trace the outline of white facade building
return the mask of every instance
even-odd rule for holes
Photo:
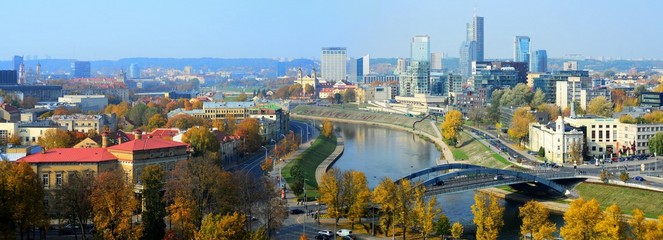
[[[538,151],[542,147],[545,152],[545,158],[554,163],[568,163],[572,161],[570,158],[571,147],[574,142],[583,145],[583,132],[574,127],[566,126],[563,118],[560,116],[555,122],[545,125],[537,123],[531,123],[529,127],[529,148],[534,151]]]
[[[108,104],[108,98],[104,95],[64,95],[63,97],[59,97],[58,100],[59,103],[76,104],[80,107],[80,110],[84,112],[91,111],[102,111]]]
[[[321,65],[321,75],[324,80],[329,81],[337,81],[346,80],[347,62],[347,56],[345,47],[328,47],[326,48],[322,48]]]
[[[663,124],[631,124],[622,123],[618,124],[617,149],[621,151],[625,154],[654,154],[649,151],[649,139],[659,132],[663,132]],[[663,153],[657,153],[657,156],[663,154]]]

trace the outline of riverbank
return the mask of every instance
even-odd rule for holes
[[[323,176],[343,154],[345,148],[343,135],[339,133],[340,134],[336,134],[336,146],[334,151],[323,161],[319,164],[315,171],[315,178],[318,186],[320,184]]]
[[[299,153],[295,153],[281,170],[281,177],[285,180],[287,185],[290,186],[294,180],[292,173],[292,168],[299,168],[304,179],[309,179],[306,183],[305,189],[309,189],[307,191],[308,196],[317,196],[318,181],[317,172],[318,168],[322,166],[327,168],[343,153],[343,144],[339,149],[336,136],[328,138],[320,134],[312,143]],[[317,181],[309,181],[315,179]]]
[[[355,124],[361,124],[379,126],[409,132],[417,135],[423,139],[435,144],[442,154],[443,158],[437,160],[437,165],[455,162],[455,159],[449,147],[442,139],[441,134],[433,122],[427,121],[423,121],[415,125],[415,129],[403,126],[407,123],[412,124],[419,119],[396,116],[392,116],[388,114],[377,113],[347,110],[339,111],[341,109],[327,108],[318,109],[310,106],[299,106],[292,111],[290,117],[296,119],[302,119],[319,120],[328,119],[335,122],[339,122]],[[387,120],[394,120],[398,119],[400,121],[398,125],[386,122],[374,122],[375,119]],[[384,119],[384,117],[389,117],[388,119]],[[406,118],[404,121],[402,118]],[[435,137],[431,133],[436,135]]]

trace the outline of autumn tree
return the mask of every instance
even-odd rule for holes
[[[569,148],[569,157],[571,161],[572,162],[577,165],[582,163],[583,158],[582,154],[583,156],[582,150],[583,146],[582,142],[578,141],[577,142],[575,139],[571,141]]]
[[[258,120],[254,118],[245,118],[237,125],[237,129],[234,133],[244,139],[242,142],[241,147],[242,151],[249,152],[255,152],[260,148],[262,139],[259,132],[260,126]]]
[[[456,222],[452,225],[451,230],[451,232],[452,238],[457,239],[461,238],[464,230],[462,224],[458,222]]]
[[[23,233],[27,233],[31,227],[35,226],[40,227],[44,227],[48,226],[43,202],[44,196],[43,185],[39,180],[37,175],[27,162],[20,162],[17,164],[4,161],[0,161],[0,201],[0,214],[3,218],[0,221],[0,235],[11,239],[15,238],[14,231],[18,229],[23,239]]]
[[[587,112],[595,115],[607,117],[611,117],[614,111],[613,108],[613,104],[609,101],[608,101],[606,97],[602,96],[600,96],[593,99],[588,103],[587,108]]]
[[[183,134],[182,141],[188,143],[192,146],[194,150],[194,154],[199,156],[207,152],[218,152],[220,147],[220,143],[214,134],[206,127],[202,126],[203,127],[195,127],[191,128]]]
[[[435,230],[436,224],[435,220],[441,212],[440,208],[436,208],[437,200],[435,196],[431,197],[428,199],[424,199],[424,195],[425,189],[423,186],[419,186],[414,188],[415,192],[414,196],[415,200],[415,204],[413,210],[415,217],[415,224],[419,227],[421,234],[424,239],[427,239],[430,234]],[[446,223],[446,227],[449,227],[448,219],[443,214],[439,219],[447,219]]]
[[[344,216],[343,212],[344,210],[343,208],[344,204],[342,184],[343,178],[343,172],[336,168],[332,168],[327,171],[322,177],[320,184],[319,183],[320,201],[321,203],[325,203],[327,207],[327,215],[330,217],[335,219],[335,223],[338,224],[339,219]]]
[[[621,115],[619,118],[620,123],[635,124],[637,123],[637,120],[631,116],[627,114],[623,114],[625,115]]]
[[[141,239],[162,239],[165,234],[165,224],[164,219],[166,216],[166,205],[164,199],[162,198],[161,191],[163,189],[165,176],[162,166],[154,164],[156,165],[149,165],[143,169],[140,179],[141,179],[143,188],[143,199],[145,211],[142,214],[143,224],[142,222],[144,236]]]
[[[497,239],[500,230],[504,224],[503,217],[504,207],[500,205],[496,197],[492,195],[489,196],[484,193],[477,193],[474,197],[476,203],[470,207],[474,216],[473,221],[477,227],[476,236],[476,240],[492,240]]]
[[[83,239],[86,239],[86,235],[88,231],[87,226],[88,221],[92,219],[92,209],[91,196],[95,178],[90,172],[84,172],[86,173],[75,171],[77,172],[70,173],[67,179],[60,188],[56,190],[56,204],[58,211],[68,222],[79,226],[82,231]]]
[[[603,217],[597,224],[594,228],[597,233],[599,239],[626,239],[626,229],[627,225],[624,220],[621,209],[615,204],[613,204],[607,208],[603,214]]]
[[[346,103],[355,102],[356,100],[356,94],[354,90],[355,89],[346,89],[343,93],[343,101]]]
[[[569,210],[564,213],[564,225],[560,230],[560,235],[565,239],[572,239],[587,240],[594,239],[598,236],[595,227],[598,222],[602,220],[603,215],[599,206],[599,203],[594,199],[587,201],[581,198],[579,198],[571,202]]]
[[[53,112],[53,115],[71,115],[71,112],[67,109],[64,107],[60,107],[56,108]]]
[[[71,135],[67,131],[59,129],[47,129],[41,137],[39,137],[37,143],[46,150],[57,148],[66,148],[71,146],[73,141]]]
[[[539,105],[537,108],[538,111],[540,111],[548,113],[550,117],[550,120],[554,121],[555,120],[558,118],[560,111],[559,107],[557,105],[548,103],[546,103]]]
[[[245,215],[235,212],[232,214],[225,215],[213,214],[206,215],[203,219],[200,230],[195,234],[195,239],[206,240],[211,240],[215,239],[222,240],[245,239],[247,237],[247,233],[245,229],[246,221]]]
[[[315,90],[313,86],[310,84],[305,84],[304,88],[304,92],[305,90],[306,94],[311,95],[315,94]]]
[[[20,145],[22,144],[22,140],[20,136],[17,135],[19,134],[12,134],[8,137],[7,142],[7,144]]]
[[[632,216],[633,217],[628,220],[629,227],[630,225],[631,232],[635,238],[636,239],[644,239],[647,231],[647,221],[644,212],[641,210],[637,208],[633,210]]]
[[[168,119],[167,123],[165,125],[166,128],[177,128],[183,130],[188,129],[194,126],[209,126],[210,124],[209,120],[202,118],[200,118],[185,114],[178,114]]]
[[[522,224],[520,227],[520,232],[522,236],[531,236],[535,240],[543,240],[552,238],[552,233],[556,231],[556,225],[548,219],[549,213],[547,209],[541,204],[535,201],[530,201],[526,203],[526,204],[519,208],[519,216],[522,220]]]
[[[359,171],[348,171],[343,174],[342,186],[344,187],[343,191],[345,200],[344,200],[347,211],[347,216],[351,224],[351,229],[354,229],[354,225],[358,222],[361,223],[361,218],[365,215],[370,199],[371,193],[368,187],[368,182],[364,173]]]
[[[444,122],[441,125],[443,138],[449,143],[455,147],[458,141],[458,137],[460,134],[462,123],[462,113],[457,110],[452,110],[446,113]]]
[[[540,89],[542,88],[538,88],[534,94],[531,103],[530,101],[530,106],[532,109],[536,109],[540,106],[545,103],[545,93]]]
[[[105,239],[138,239],[143,229],[139,226],[132,226],[132,217],[138,206],[138,202],[134,195],[132,184],[125,182],[125,173],[121,170],[117,170],[99,173],[94,185],[91,196],[93,220],[95,227],[101,236]]]
[[[395,207],[394,212],[396,215],[395,221],[397,221],[402,227],[403,232],[402,233],[403,239],[405,239],[407,230],[413,227],[416,219],[413,211],[414,207],[414,199],[412,191],[413,187],[409,180],[403,178],[399,183],[395,185]]]
[[[330,138],[333,134],[333,123],[328,119],[324,119],[322,123],[322,133],[324,137]]]
[[[663,239],[663,215],[659,215],[657,221],[646,221],[647,229],[643,239],[648,240],[656,240]]]
[[[382,230],[387,237],[389,229],[394,221],[394,217],[396,206],[396,185],[390,178],[386,177],[374,188],[372,195],[373,202],[379,205],[382,212],[383,213],[380,217],[380,221],[379,223]]]
[[[516,139],[522,144],[528,136],[529,132],[529,124],[536,121],[534,117],[527,107],[521,107],[514,112],[512,122],[512,126],[508,129],[508,133],[511,138]]]
[[[162,127],[166,125],[167,121],[167,119],[161,114],[153,114],[148,120],[146,127],[149,130]]]
[[[659,110],[655,110],[650,113],[647,113],[642,116],[642,120],[643,119],[645,123],[651,123],[656,124],[663,123],[663,111]]]
[[[237,101],[241,101],[241,102],[249,100],[248,99],[248,97],[246,93],[245,92],[242,92],[238,95],[237,100]]]
[[[247,192],[246,198],[253,198],[248,211],[261,219],[264,225],[260,227],[257,231],[254,231],[253,235],[260,235],[260,231],[265,232],[265,235],[270,236],[283,225],[283,221],[288,217],[287,207],[280,198],[280,189],[276,187],[276,183],[271,177],[264,176],[256,181],[257,188],[252,192]]]

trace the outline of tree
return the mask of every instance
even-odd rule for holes
[[[462,124],[462,113],[457,110],[450,110],[445,116],[445,120],[441,125],[443,138],[449,143],[454,146],[456,146],[460,132]]]
[[[533,97],[533,93],[530,87],[523,83],[520,83],[510,89],[504,89],[504,93],[501,97],[500,104],[501,106],[512,107],[518,107],[522,106],[527,105],[531,102]]]
[[[415,192],[414,196],[415,200],[415,204],[413,210],[415,217],[415,221],[419,227],[421,234],[424,239],[427,239],[428,237],[439,225],[436,224],[435,220],[442,211],[436,207],[437,201],[436,197],[434,196],[424,201],[423,195],[425,191],[424,187],[419,186],[414,188]],[[443,229],[438,229],[436,230],[448,232],[450,227],[448,220],[443,214],[439,219],[446,219],[446,223],[439,223]]]
[[[609,182],[609,179],[610,175],[608,171],[604,169],[599,173],[599,178],[602,182],[607,183]]]
[[[443,214],[440,214],[440,215],[436,222],[435,223],[434,230],[437,236],[438,235],[444,236],[446,235],[450,235],[452,230],[452,227],[450,222],[447,216]]]
[[[244,239],[247,237],[247,233],[245,229],[246,222],[246,218],[244,214],[239,214],[237,211],[232,214],[222,216],[218,214],[210,214],[204,217],[200,230],[196,234],[195,239],[204,240],[210,240],[214,239],[223,240]]]
[[[46,150],[57,148],[66,148],[72,146],[72,138],[67,131],[59,129],[47,129],[41,137],[38,138],[38,144]]]
[[[380,216],[380,220],[379,224],[386,237],[388,235],[388,231],[392,224],[394,220],[394,216],[396,205],[396,198],[395,194],[396,190],[396,185],[390,178],[386,177],[375,187],[372,194],[373,202],[379,205],[383,214]]]
[[[609,117],[611,117],[614,111],[613,106],[611,102],[607,100],[607,98],[603,96],[600,96],[593,99],[588,103],[587,110],[588,113],[600,116]]]
[[[334,94],[333,95],[333,103],[340,104],[342,99],[342,95],[340,93],[336,93]]]
[[[244,92],[242,92],[238,95],[237,100],[238,101],[247,101],[248,99],[248,97],[246,93]]]
[[[582,153],[583,143],[579,142],[574,139],[570,144],[569,149],[570,147],[569,156],[570,160],[576,165],[581,164],[583,159]]]
[[[501,105],[501,98],[504,93],[504,91],[499,89],[493,91],[491,97],[490,101],[489,114],[489,119],[493,122],[499,122],[500,118],[500,113],[499,109]]]
[[[241,144],[242,151],[249,152],[255,152],[260,148],[262,139],[259,132],[260,128],[260,125],[257,119],[253,118],[245,118],[238,124],[235,133],[235,135],[239,136],[244,139]]]
[[[288,90],[289,96],[301,96],[302,92],[303,89],[301,84],[297,83],[294,84],[289,86]]]
[[[407,230],[413,227],[416,220],[416,216],[413,211],[414,207],[414,198],[412,192],[413,187],[409,180],[403,178],[399,183],[395,185],[395,195],[396,199],[394,212],[396,216],[395,220],[402,226],[402,235],[405,240]]]
[[[201,155],[207,152],[218,152],[220,147],[220,143],[214,134],[206,127],[202,126],[203,127],[194,127],[185,132],[182,138],[182,142],[189,143],[193,147],[195,155]]]
[[[537,155],[540,157],[545,157],[545,148],[544,150],[543,146],[541,146],[538,151]]]
[[[463,233],[463,229],[464,231],[462,224],[458,222],[456,222],[452,225],[451,230],[451,232],[452,238],[457,239],[461,238],[461,237]]]
[[[537,240],[552,239],[552,233],[556,231],[556,225],[548,219],[549,213],[547,209],[541,204],[535,201],[530,201],[526,203],[526,204],[519,208],[519,216],[522,220],[522,224],[520,230],[521,235],[525,236],[530,235],[533,239]]]
[[[160,165],[149,165],[144,168],[140,177],[142,181],[143,191],[143,198],[145,210],[142,215],[143,222],[142,225],[144,230],[142,239],[162,239],[165,234],[165,229],[166,225],[164,219],[166,216],[166,205],[164,199],[162,198],[161,191],[164,186],[163,182],[165,177],[164,171]]]
[[[92,206],[91,199],[92,190],[94,185],[94,177],[90,172],[84,173],[76,171],[70,174],[67,179],[60,188],[55,191],[57,201],[56,205],[60,213],[68,222],[79,226],[82,231],[83,239],[86,239],[86,234],[88,229],[86,229],[88,221],[91,219]]]
[[[650,113],[647,113],[642,116],[642,117],[646,123],[655,123],[653,124],[663,123],[663,111],[659,110],[655,110]]]
[[[333,134],[333,123],[328,119],[324,119],[322,123],[322,133],[324,137],[330,138]]]
[[[311,95],[315,94],[315,90],[313,86],[310,84],[305,84],[304,88],[304,92],[305,90],[306,94]]]
[[[343,210],[344,201],[343,196],[342,187],[343,172],[336,168],[332,168],[325,173],[322,177],[321,182],[319,185],[320,198],[320,202],[325,203],[327,207],[327,213],[328,217],[334,218],[337,225],[339,220],[343,215],[344,208]]]
[[[22,144],[22,140],[20,136],[17,135],[19,134],[12,134],[8,137],[7,142],[7,144],[17,145],[17,146]]]
[[[659,132],[649,139],[649,148],[650,152],[655,153],[656,153],[659,155],[663,155],[663,132]]]
[[[371,193],[368,187],[368,182],[363,172],[355,171],[348,171],[343,174],[344,190],[346,201],[345,205],[348,206],[347,211],[347,216],[351,223],[351,229],[354,229],[354,224],[358,222],[361,223],[361,218],[365,215],[368,204],[370,199]]]
[[[162,116],[164,115],[160,114],[155,114],[150,117],[147,124],[147,126],[146,124],[147,129],[151,130],[153,129],[162,127],[166,125],[167,121],[167,119]]]
[[[528,136],[529,132],[529,124],[536,121],[536,120],[531,113],[527,107],[522,107],[517,109],[514,113],[511,128],[508,129],[508,133],[511,138],[516,139],[522,144]]]
[[[564,217],[565,224],[560,230],[560,235],[565,239],[573,239],[586,240],[595,239],[597,235],[594,226],[601,220],[603,216],[598,203],[595,199],[588,201],[580,198],[571,202],[569,210],[564,213]]]
[[[644,239],[646,233],[648,229],[647,228],[647,223],[645,215],[643,211],[637,208],[633,210],[632,219],[631,217],[628,221],[629,227],[630,225],[631,233],[634,235],[635,239]]]
[[[194,101],[192,104],[192,109],[203,109],[203,105],[204,105],[202,101],[198,100],[199,101]]]
[[[648,221],[646,222],[647,228],[647,230],[644,236],[644,239],[649,240],[656,240],[663,239],[663,215],[659,215],[658,220],[659,221]]]
[[[637,123],[636,119],[629,115],[626,114],[619,117],[619,121],[622,123],[632,124],[636,124]]]
[[[132,184],[125,182],[125,173],[121,170],[114,170],[100,173],[95,182],[91,197],[93,220],[95,227],[99,233],[104,239],[138,239],[143,229],[139,226],[132,226],[132,217],[138,206],[138,202],[134,195]]]
[[[53,115],[69,115],[72,113],[69,110],[64,107],[60,107],[56,108],[53,112]]]
[[[499,205],[499,203],[496,197],[492,195],[489,196],[484,193],[478,193],[474,195],[475,204],[471,206],[472,212],[474,215],[473,221],[477,227],[476,238],[478,240],[493,240],[498,238],[499,231],[504,224],[503,219],[504,207]]]
[[[661,83],[655,87],[654,87],[652,91],[657,92],[663,92],[663,82]]]
[[[540,106],[545,103],[545,95],[541,89],[542,88],[538,88],[534,94],[532,100],[530,104],[530,106],[532,109],[536,109]]]
[[[599,239],[626,239],[626,224],[622,216],[621,209],[615,204],[613,204],[605,210],[603,218],[597,224],[594,228],[597,233]]]
[[[346,103],[355,102],[356,100],[356,94],[354,90],[355,89],[346,89],[343,94],[343,101]]]
[[[545,103],[538,106],[537,109],[539,111],[545,112],[549,114],[551,120],[553,121],[557,119],[560,114],[560,109],[557,105],[548,103]]]
[[[471,120],[475,125],[483,123],[485,123],[487,119],[487,115],[488,109],[484,107],[482,108],[480,108],[476,107],[478,108],[473,108],[467,113],[469,120]]]
[[[630,178],[629,173],[625,171],[624,171],[620,173],[620,180],[624,182],[625,184]]]
[[[2,222],[9,220],[9,224],[5,226],[1,227],[7,233],[13,233],[14,229],[5,229],[12,226],[18,227],[22,239],[23,232],[27,232],[31,226],[45,227],[48,226],[43,204],[44,196],[43,185],[39,182],[37,174],[33,171],[29,164],[25,162],[21,162],[15,165],[6,166],[11,163],[4,161],[0,161],[0,164],[4,165],[0,170],[8,170],[8,172],[2,172],[3,176],[0,180],[5,180],[0,187],[4,189],[5,196],[0,197],[0,200],[4,200],[0,206],[0,210],[6,211],[1,215],[9,215],[7,219],[3,219]]]

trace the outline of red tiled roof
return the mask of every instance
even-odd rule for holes
[[[179,129],[160,128],[158,128],[154,130],[149,134],[155,137],[163,138],[166,137],[172,137],[177,135],[178,133],[179,135]]]
[[[45,151],[45,153],[40,153],[29,155],[18,160],[19,162],[36,163],[73,163],[80,162],[91,163],[118,160],[115,156],[102,148],[57,148]]]
[[[187,146],[187,144],[173,141],[166,140],[159,138],[151,138],[148,136],[143,135],[141,138],[142,139],[134,140],[106,148],[112,150],[131,151],[135,151],[157,149]]]

